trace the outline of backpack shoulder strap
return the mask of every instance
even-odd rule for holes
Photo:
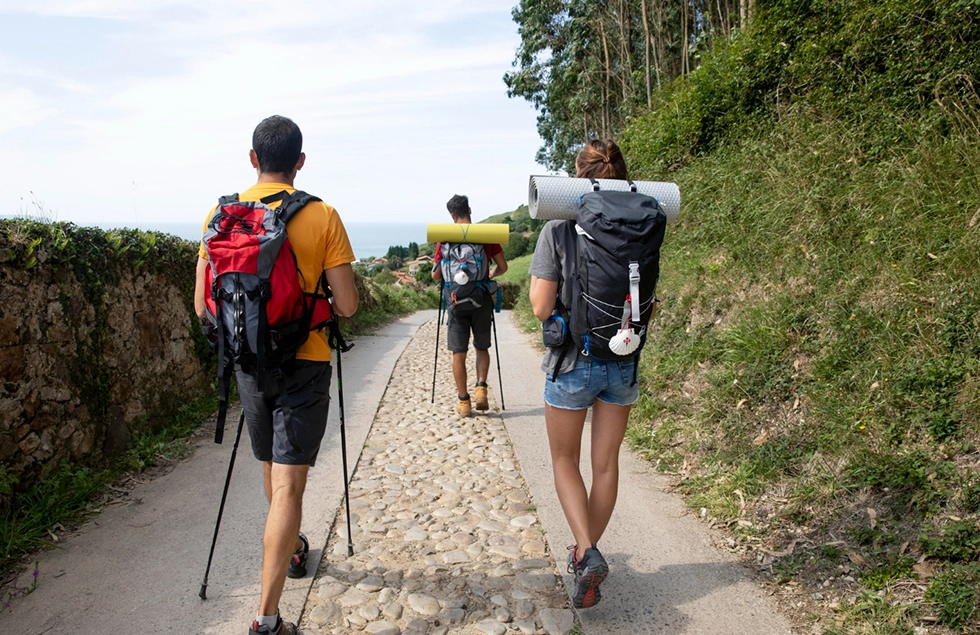
[[[320,201],[322,200],[301,190],[297,190],[290,194],[283,191],[274,196],[281,198],[282,202],[277,210],[283,223],[287,223],[298,212],[311,202]],[[264,198],[262,202],[266,202]]]
[[[284,189],[278,192],[267,196],[260,199],[260,202],[266,205],[268,205],[274,202],[282,200],[289,195]]]
[[[440,260],[439,265],[443,272],[444,284],[448,287],[452,281],[451,278],[451,270],[452,258],[457,257],[454,248],[455,243],[443,242],[441,245],[442,258]]]

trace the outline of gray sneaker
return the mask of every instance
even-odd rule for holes
[[[577,608],[589,608],[597,604],[602,599],[599,587],[608,574],[608,566],[598,549],[591,547],[586,549],[581,560],[574,561],[576,546],[570,548],[568,559],[568,572],[573,574],[574,582],[573,605]]]

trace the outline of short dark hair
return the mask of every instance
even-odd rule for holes
[[[468,200],[468,197],[461,195],[454,195],[447,203],[447,209],[454,218],[468,218],[471,213]]]
[[[283,116],[275,115],[267,118],[260,122],[253,132],[252,147],[256,155],[259,165],[259,170],[263,173],[279,173],[288,174],[294,170],[302,152],[302,134],[298,126],[291,120]]]

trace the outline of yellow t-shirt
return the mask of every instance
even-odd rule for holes
[[[352,263],[355,259],[345,228],[338,213],[334,208],[322,202],[315,201],[308,204],[289,221],[286,227],[289,240],[295,254],[305,287],[305,291],[313,293],[322,271],[341,265]],[[311,333],[309,339],[301,346],[296,355],[297,359],[316,361],[331,361],[331,353],[324,330]],[[238,196],[240,201],[256,201],[284,190],[290,193],[294,192],[295,188],[279,183],[261,183],[252,186]],[[216,206],[208,214],[202,229],[203,234]],[[202,242],[199,251],[200,257],[206,259],[207,255]],[[279,200],[268,205],[273,208],[279,206]]]

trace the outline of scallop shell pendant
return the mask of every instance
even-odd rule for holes
[[[628,329],[622,329],[614,336],[609,341],[609,347],[612,352],[618,355],[625,356],[631,354],[639,347],[641,338],[630,328]]]

